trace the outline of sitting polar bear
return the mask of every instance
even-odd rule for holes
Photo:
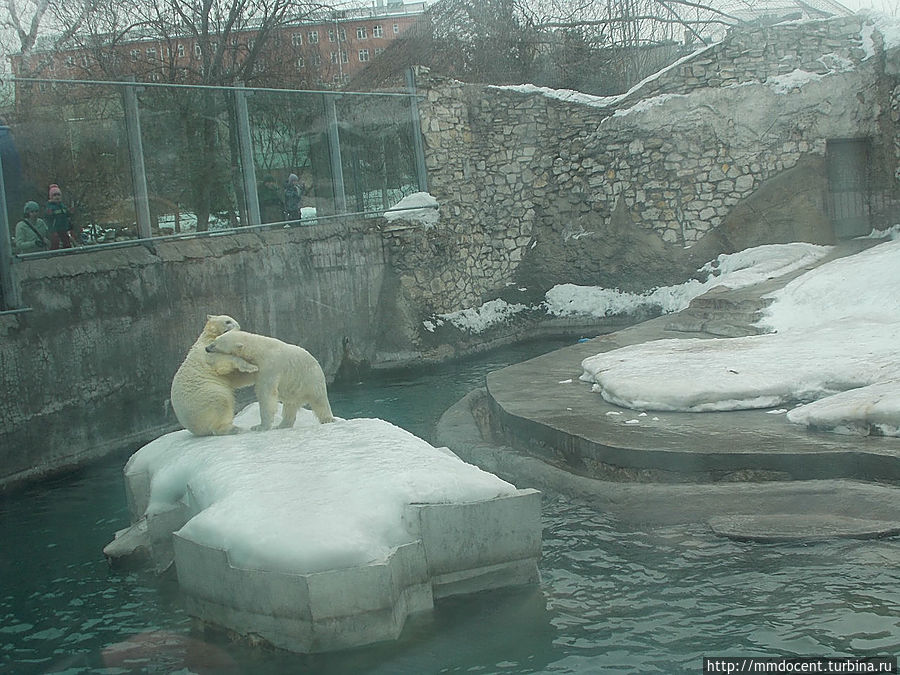
[[[278,401],[283,402],[283,413],[280,428],[293,427],[299,407],[308,405],[321,423],[333,422],[334,418],[328,400],[325,376],[317,360],[306,349],[286,343],[274,338],[232,329],[215,339],[206,348],[206,352],[238,357],[258,367],[259,371],[255,389],[259,403],[261,424],[253,429],[265,430],[272,428]]]
[[[206,324],[201,334],[188,352],[173,379],[170,392],[170,400],[177,419],[186,429],[199,436],[232,434],[242,430],[233,424],[235,402],[234,389],[255,384],[257,377],[257,367],[237,357],[232,356],[208,354],[205,349],[216,337],[240,327],[237,321],[226,315],[208,315]]]

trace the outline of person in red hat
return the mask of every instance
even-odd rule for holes
[[[80,229],[75,226],[71,216],[71,211],[63,204],[61,190],[56,183],[49,186],[48,202],[46,206],[46,220],[50,236],[50,249],[69,248],[80,244],[81,234]]]

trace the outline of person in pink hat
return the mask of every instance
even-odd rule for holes
[[[57,184],[50,184],[48,195],[48,202],[46,206],[46,221],[50,235],[50,249],[69,248],[80,245],[81,234],[80,229],[75,226],[72,218],[70,209],[63,204],[61,190]]]

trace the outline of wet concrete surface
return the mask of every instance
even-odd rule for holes
[[[473,392],[444,414],[438,428],[438,441],[466,459],[520,486],[573,494],[595,500],[627,519],[664,524],[732,517],[730,528],[719,520],[717,534],[761,541],[804,540],[825,536],[891,536],[900,531],[900,438],[849,436],[813,431],[788,422],[784,412],[761,410],[706,413],[678,413],[628,410],[608,403],[580,379],[582,359],[616,348],[663,338],[715,338],[701,327],[705,324],[722,327],[705,300],[700,320],[694,305],[680,314],[664,316],[493,372],[487,377],[486,389]],[[730,307],[771,292],[807,270],[735,291],[715,290],[716,302],[727,316],[729,335],[755,334],[754,317],[728,311]],[[823,263],[879,242],[857,240],[840,245]]]

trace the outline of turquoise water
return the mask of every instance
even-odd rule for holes
[[[312,674],[545,673],[699,673],[702,655],[897,655],[900,651],[900,539],[796,545],[745,544],[717,538],[701,525],[646,528],[622,523],[586,502],[545,494],[541,585],[440,601],[435,611],[412,617],[399,641],[332,655],[303,656],[227,642],[218,635],[193,633],[173,580],[156,578],[144,571],[111,571],[100,552],[115,531],[129,524],[120,470],[133,448],[83,470],[0,498],[0,673],[308,673]],[[481,385],[487,372],[560,345],[552,342],[508,348],[464,363],[395,376],[385,381],[334,387],[331,398],[337,416],[381,416],[431,441],[438,415],[473,388]]]

